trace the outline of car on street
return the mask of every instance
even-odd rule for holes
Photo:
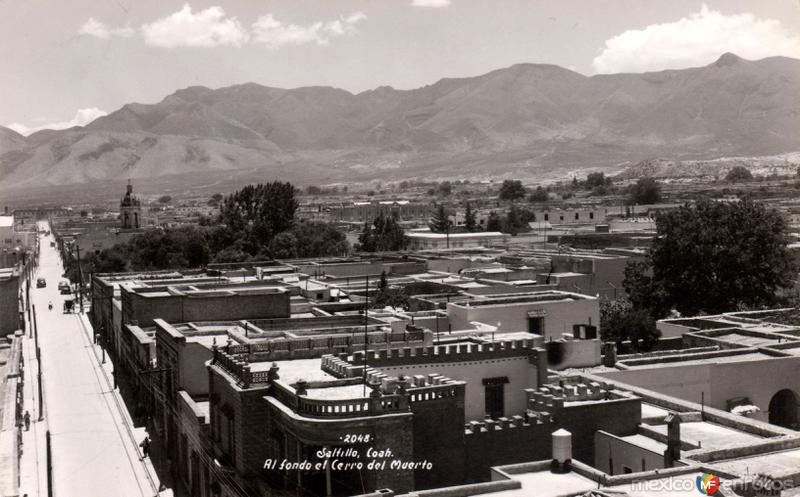
[[[59,292],[62,294],[70,294],[71,292],[71,287],[68,281],[62,280],[58,285]]]
[[[36,287],[38,288],[42,288],[46,287],[46,279],[44,278],[38,278],[37,280]]]

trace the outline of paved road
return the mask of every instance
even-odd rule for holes
[[[36,309],[44,382],[45,413],[52,440],[54,487],[54,497],[127,497],[154,496],[154,492],[144,465],[139,459],[138,448],[128,431],[107,377],[99,365],[90,339],[91,331],[84,316],[62,313],[64,297],[58,293],[57,284],[62,278],[63,269],[56,249],[49,246],[53,239],[42,235],[38,277],[46,278],[48,287],[39,289],[31,288],[31,299]],[[52,302],[53,309],[48,311],[48,302]]]

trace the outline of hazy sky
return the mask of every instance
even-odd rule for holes
[[[128,102],[154,103],[183,86],[202,85],[214,88],[248,81],[278,87],[329,85],[357,92],[383,85],[404,89],[431,84],[443,77],[472,76],[520,62],[554,63],[585,74],[682,68],[710,63],[727,50],[752,59],[773,55],[800,57],[800,0],[585,0],[209,0],[0,0],[0,123],[25,133],[44,127],[66,127],[87,122]]]

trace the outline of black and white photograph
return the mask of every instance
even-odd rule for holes
[[[800,497],[800,0],[0,0],[0,497]]]

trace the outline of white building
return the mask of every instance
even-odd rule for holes
[[[435,233],[428,231],[411,231],[406,233],[410,241],[409,249],[414,250],[445,249],[490,247],[501,245],[505,242],[507,235],[499,232],[448,233]]]

